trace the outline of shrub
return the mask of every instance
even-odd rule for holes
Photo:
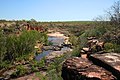
[[[114,44],[110,43],[105,43],[104,45],[105,51],[112,52],[114,51]]]
[[[11,65],[9,61],[4,61],[2,62],[1,62],[0,66],[0,70],[4,68],[5,69],[9,69],[7,68],[11,67]]]
[[[73,44],[71,45],[76,46],[78,43],[78,38],[76,36],[72,35],[71,35],[69,39],[69,41]]]
[[[105,51],[111,52],[115,52],[119,53],[120,51],[120,45],[111,43],[105,43],[104,48],[105,46]]]
[[[116,44],[114,46],[114,52],[119,53],[120,53],[120,45]]]
[[[87,33],[84,32],[82,35],[80,35],[78,40],[79,44],[77,44],[81,47],[85,47],[87,43]]]
[[[33,65],[31,67],[31,71],[34,72],[34,71],[38,71],[38,68]]]
[[[80,46],[76,46],[78,47],[74,47],[72,52],[72,56],[76,56],[76,57],[80,56],[80,49],[81,51]]]
[[[40,80],[48,80],[48,78],[39,72],[36,72],[35,75],[37,78],[38,76]]]
[[[5,48],[6,43],[6,39],[5,35],[1,32],[0,33],[0,64],[1,64],[5,56],[6,50],[6,46]]]
[[[47,38],[45,36],[47,35],[38,32],[36,31],[26,31],[24,32],[19,36],[14,35],[10,36],[7,37],[7,39],[6,43],[7,41],[6,46],[7,50],[6,55],[6,59],[11,60],[15,60],[15,58],[30,54],[31,53],[33,53],[35,49],[34,48],[35,45],[37,40],[41,41],[42,43],[46,42],[46,40]],[[44,37],[46,38],[44,39],[43,40]]]
[[[26,72],[27,74],[27,70],[23,65],[19,65],[18,67],[17,65],[17,71],[12,74],[11,77],[16,77],[20,76],[25,75]]]

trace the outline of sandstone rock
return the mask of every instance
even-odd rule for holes
[[[96,37],[88,37],[87,39],[89,40],[96,39]]]
[[[76,58],[71,58],[66,60],[63,64],[62,71],[62,76],[64,80],[116,80],[116,79],[112,74],[101,67],[99,67],[90,62],[89,60],[82,58],[74,57]]]
[[[90,55],[89,60],[90,60],[95,64],[105,68],[107,70],[111,72],[112,72],[113,75],[117,77],[118,80],[120,80],[120,54],[116,53],[107,53],[103,54],[94,54]]]
[[[52,59],[56,57],[61,57],[59,56],[63,55],[63,52],[59,51],[54,51],[50,53],[46,56],[47,61],[48,60]]]
[[[43,46],[43,48],[42,49],[46,51],[47,50],[53,50],[54,48],[54,46]]]
[[[89,48],[83,48],[84,51],[89,51]]]
[[[94,50],[98,52],[103,50],[104,46],[104,42],[100,41],[97,39],[93,37],[89,37],[91,38],[88,38],[88,40],[87,44],[88,48],[94,51]]]

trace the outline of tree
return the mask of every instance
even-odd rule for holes
[[[120,24],[120,1],[116,1],[118,2],[115,2],[113,6],[112,5],[109,11],[107,11],[107,13],[111,22],[118,25]]]

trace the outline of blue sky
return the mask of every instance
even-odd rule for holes
[[[84,21],[82,20],[86,21],[91,20],[99,15],[103,15],[105,13],[104,11],[110,7],[116,0],[0,0],[0,19],[15,20],[23,20],[21,19],[29,20],[33,18],[34,19],[38,21],[80,21],[78,20]]]

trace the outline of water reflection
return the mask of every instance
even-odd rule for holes
[[[44,51],[38,55],[37,55],[35,59],[38,60],[39,60],[47,55],[51,52],[53,51],[51,50],[47,50],[49,51]]]
[[[63,46],[63,49],[62,47],[60,51],[56,51],[50,50],[44,51],[38,55],[36,56],[36,60],[40,60],[42,58],[46,56],[50,53],[55,52],[59,52],[57,54],[66,52],[67,51],[71,51],[71,48]],[[59,45],[58,46],[63,44],[64,42],[64,38],[60,37],[50,37],[49,35],[48,40],[49,41],[53,43],[53,46]]]
[[[48,37],[48,41],[52,42],[54,46],[55,45],[59,45],[63,44],[64,40],[64,38],[58,37]]]

